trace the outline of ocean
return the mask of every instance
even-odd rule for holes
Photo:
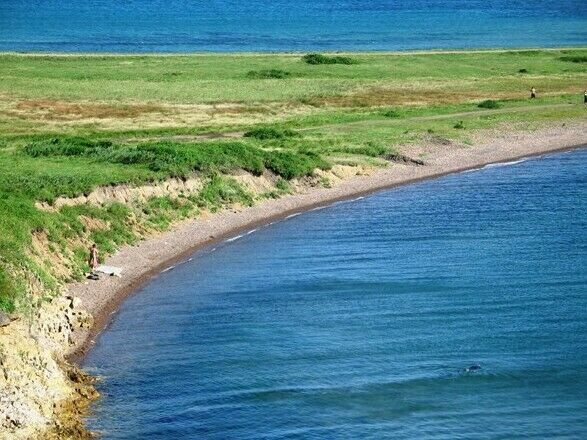
[[[126,301],[83,364],[86,368],[104,379],[98,386],[104,397],[94,406],[88,424],[106,439],[448,439],[584,439],[587,432],[587,148],[482,169],[400,187],[292,217],[194,253],[192,258],[157,276]]]
[[[357,50],[361,51],[506,47],[540,47],[586,45],[587,41],[587,2],[583,0],[300,0],[293,1],[277,0],[97,0],[75,1],[51,0],[1,0],[0,5],[0,51],[117,52],[139,52],[264,51]]]

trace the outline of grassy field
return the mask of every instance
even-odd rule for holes
[[[327,169],[336,163],[386,165],[381,158],[402,144],[415,142],[432,135],[466,145],[484,129],[530,129],[557,122],[586,117],[581,95],[587,84],[587,49],[410,54],[353,54],[305,58],[298,54],[270,55],[196,55],[98,56],[2,54],[0,58],[0,305],[1,309],[27,308],[44,294],[52,294],[66,281],[83,276],[87,244],[97,242],[104,255],[151,232],[165,229],[176,220],[233,203],[249,205],[261,196],[250,193],[230,175],[241,169],[256,175],[269,171],[279,177],[274,190],[262,196],[278,196],[289,190],[288,180],[312,174],[316,168]],[[199,194],[181,198],[155,197],[134,206],[112,203],[100,206],[81,205],[39,210],[39,201],[50,206],[59,197],[77,197],[101,186],[124,184],[139,185],[175,177],[183,179],[198,175],[206,182]],[[529,88],[537,87],[538,99],[529,101]],[[231,139],[213,139],[222,132]]]

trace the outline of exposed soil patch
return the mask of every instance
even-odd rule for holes
[[[441,90],[430,88],[383,87],[372,87],[360,91],[345,95],[309,98],[305,101],[311,105],[320,106],[325,105],[337,107],[366,107],[396,105],[418,105],[435,103],[436,104],[444,104],[482,99],[486,97],[485,93],[473,90],[469,91],[465,90]]]
[[[46,119],[66,120],[96,118],[96,119],[117,118],[134,118],[147,113],[165,113],[169,110],[159,105],[149,104],[138,104],[116,105],[101,103],[76,103],[47,99],[34,99],[30,100],[22,100],[17,103],[15,108],[19,111],[30,112],[34,113]]]

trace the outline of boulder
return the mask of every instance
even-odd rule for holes
[[[0,311],[0,327],[2,327],[6,326],[10,324],[12,320],[11,320],[9,315],[2,311]]]

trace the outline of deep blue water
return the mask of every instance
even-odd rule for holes
[[[195,254],[194,258],[155,278],[125,303],[84,364],[90,371],[105,377],[99,387],[105,396],[97,405],[89,424],[107,439],[379,439],[587,439],[587,149],[501,166],[495,166],[407,186],[293,217]],[[473,363],[482,366],[476,373],[462,371]]]
[[[587,0],[286,0],[1,0],[0,5],[0,50],[39,51],[172,52],[207,51],[296,51],[319,50],[389,50],[451,48],[513,47],[587,45]]]

